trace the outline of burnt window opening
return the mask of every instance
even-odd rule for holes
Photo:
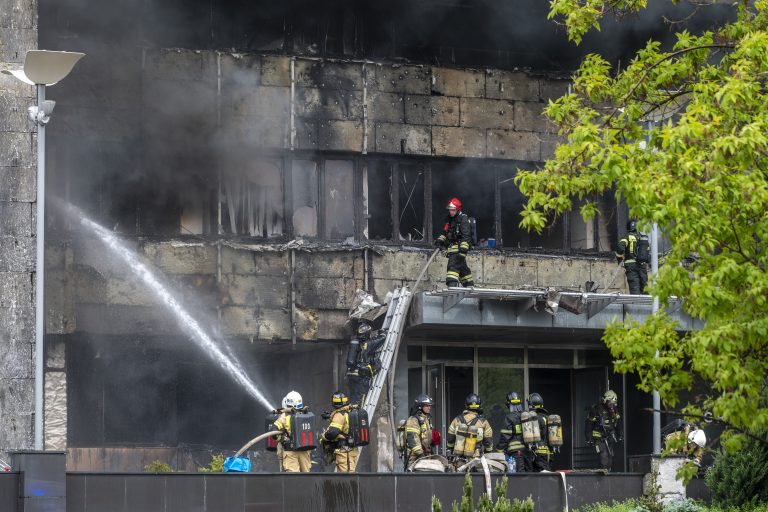
[[[317,226],[318,222],[318,166],[316,162],[311,160],[293,160],[292,165],[291,181],[292,185],[292,215],[293,235],[301,237],[316,237],[318,232]]]
[[[426,163],[398,163],[393,170],[393,175],[398,183],[396,205],[397,203],[397,217],[399,236],[399,241],[420,241],[425,239],[425,199]]]
[[[462,202],[462,211],[471,217],[475,217],[478,242],[478,246],[486,246],[489,238],[496,239],[495,228],[495,166],[485,163],[468,160],[460,160],[453,162],[440,162],[432,165],[432,216],[435,236],[442,232],[447,216],[446,205],[450,199],[456,197]]]
[[[325,160],[323,175],[324,223],[324,239],[343,240],[355,236],[354,209],[354,165],[352,160]]]
[[[383,241],[392,240],[394,231],[393,227],[392,188],[392,171],[390,162],[386,161],[373,160],[363,163],[363,192],[362,196],[363,236],[367,240]]]
[[[265,238],[281,237],[284,233],[284,205],[282,161],[278,159],[257,158],[247,160],[240,165],[227,166],[221,176],[221,229],[224,234],[241,235]]]

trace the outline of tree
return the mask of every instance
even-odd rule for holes
[[[687,412],[711,411],[732,426],[721,439],[729,449],[737,448],[744,438],[738,431],[764,431],[768,425],[768,405],[765,400],[768,369],[768,250],[768,90],[768,2],[739,0],[734,6],[735,17],[697,35],[678,30],[674,47],[663,50],[658,42],[649,42],[624,69],[616,71],[599,55],[588,55],[574,76],[572,92],[549,104],[544,113],[558,125],[563,142],[539,171],[520,171],[515,181],[528,198],[520,226],[539,231],[555,216],[571,209],[575,199],[586,200],[579,211],[586,220],[596,215],[595,196],[613,191],[627,202],[632,217],[645,229],[655,222],[672,241],[672,248],[650,289],[664,305],[670,296],[682,297],[686,312],[704,321],[704,328],[681,335],[674,320],[662,309],[642,324],[632,320],[608,326],[604,338],[619,371],[639,374],[641,391],[658,390],[666,406],[676,406],[682,393],[703,382],[710,391],[685,406]],[[572,40],[578,42],[586,31],[598,25],[604,13],[635,11],[645,7],[645,0],[550,0],[550,17],[563,21]]]

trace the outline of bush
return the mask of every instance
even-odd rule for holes
[[[508,479],[505,475],[501,481],[496,483],[495,490],[497,500],[495,505],[487,494],[483,493],[475,509],[473,502],[473,486],[471,475],[467,474],[465,478],[463,495],[460,504],[454,501],[452,507],[452,512],[534,512],[534,504],[531,496],[524,500],[515,499],[511,500],[506,497]],[[434,496],[432,498],[432,512],[442,512],[442,505],[439,499]]]
[[[645,506],[638,500],[631,499],[621,502],[612,502],[611,504],[601,503],[592,504],[578,509],[578,512],[651,512],[650,509]]]
[[[158,460],[154,460],[149,464],[144,467],[144,471],[147,472],[154,473],[173,472],[168,463]]]
[[[203,473],[217,473],[224,472],[224,463],[225,459],[224,455],[220,453],[213,456],[211,461],[207,467],[201,467],[197,469],[198,472]]]
[[[706,512],[708,509],[692,500],[686,500],[674,502],[670,504],[664,506],[663,512]]]
[[[712,503],[724,508],[731,507],[754,507],[762,503],[764,509],[768,509],[768,446],[755,440],[748,438],[743,444],[741,450],[728,453],[722,450],[716,454],[713,465],[706,473],[705,480],[712,493]],[[767,437],[762,432],[759,437]]]

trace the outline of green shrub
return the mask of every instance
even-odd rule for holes
[[[695,502],[696,501],[685,499],[687,500],[678,501],[664,506],[663,512],[706,512],[707,508]]]
[[[748,438],[742,445],[742,449],[728,454],[722,450],[715,455],[714,463],[705,476],[706,482],[712,493],[712,503],[724,508],[731,507],[754,507],[762,504],[762,508],[768,511],[768,446],[755,440]],[[759,437],[766,437],[763,432]]]
[[[463,493],[460,504],[454,501],[452,505],[452,512],[534,512],[534,502],[530,496],[525,500],[515,499],[511,500],[506,497],[508,480],[506,476],[499,482],[495,485],[495,492],[498,497],[495,504],[486,493],[481,496],[476,508],[473,503],[473,485],[471,475],[467,473],[463,488]],[[442,505],[439,499],[434,496],[432,498],[432,512],[442,512]]]
[[[578,509],[578,512],[651,512],[651,510],[645,506],[638,500],[631,499],[621,502],[617,502],[615,501],[610,504],[606,503],[599,503],[587,505]]]
[[[222,453],[213,455],[212,459],[207,467],[201,467],[197,469],[198,472],[203,473],[217,473],[224,472],[224,465],[225,457]]]
[[[143,467],[145,472],[154,473],[172,472],[172,470],[168,464],[162,461],[158,460],[154,460],[149,464]]]

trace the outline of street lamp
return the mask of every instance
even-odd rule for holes
[[[55,105],[55,101],[45,100],[45,88],[58,82],[67,76],[76,64],[85,54],[75,52],[31,50],[26,55],[23,69],[1,71],[6,74],[12,75],[24,83],[36,86],[37,104],[28,108],[29,117],[37,127],[37,168],[36,251],[35,322],[35,399],[34,446],[35,450],[43,450],[43,383],[44,347],[43,343],[44,325],[44,249],[45,235],[44,231],[45,207],[45,126],[49,121]]]

